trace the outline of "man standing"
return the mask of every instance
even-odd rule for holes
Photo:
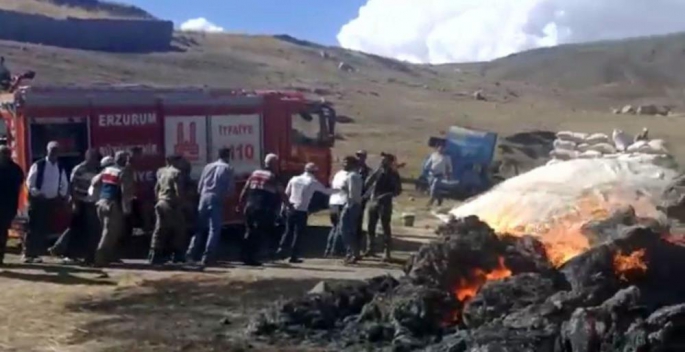
[[[174,254],[172,260],[177,263],[183,262],[183,256],[185,248],[185,232],[186,228],[183,210],[185,199],[185,189],[186,185],[180,167],[180,156],[168,156],[165,167],[159,169],[157,173],[157,181],[155,187],[155,194],[157,202],[155,206],[156,221],[151,243],[149,258],[150,264],[155,265],[164,264],[168,253]]]
[[[368,212],[368,217],[369,221],[368,226],[367,249],[366,256],[371,256],[375,255],[375,238],[376,228],[379,218],[384,232],[384,260],[388,262],[391,258],[392,241],[391,224],[391,220],[393,208],[393,198],[398,196],[402,193],[401,179],[399,174],[394,167],[395,159],[394,155],[382,153],[382,159],[380,167],[373,173],[367,182],[366,186],[370,200],[370,204]]]
[[[360,260],[359,245],[357,237],[357,231],[359,216],[359,212],[361,208],[363,183],[361,177],[357,171],[359,166],[358,161],[355,157],[347,156],[343,165],[343,170],[346,171],[341,192],[345,194],[345,203],[342,209],[339,226],[338,226],[340,234],[345,244],[347,253],[345,259],[345,264],[353,264]]]
[[[125,217],[131,213],[131,195],[130,185],[124,181],[123,177],[129,153],[122,151],[115,153],[114,161],[114,165],[106,167],[103,171],[94,178],[91,190],[99,189],[99,200],[96,205],[97,207],[97,214],[102,227],[102,234],[95,255],[95,266],[107,266],[112,260],[116,259],[115,253],[125,231]]]
[[[29,230],[24,242],[24,251],[23,262],[28,263],[39,263],[43,261],[40,257],[45,249],[51,219],[50,215],[54,208],[60,206],[60,201],[66,199],[68,188],[68,177],[58,161],[59,144],[53,141],[48,143],[46,157],[35,162],[30,168],[26,183],[29,191],[29,205],[28,209],[29,221]]]
[[[238,208],[244,207],[246,230],[242,254],[244,264],[251,266],[261,266],[258,256],[262,240],[267,240],[274,231],[276,217],[281,205],[286,205],[289,209],[293,207],[288,202],[282,186],[277,180],[278,162],[278,156],[274,154],[268,154],[265,159],[265,167],[253,172],[248,179],[241,193]]]
[[[307,163],[303,174],[292,178],[288,183],[285,190],[286,195],[289,197],[289,202],[294,208],[287,213],[286,230],[281,239],[278,251],[278,254],[282,254],[288,241],[292,238],[289,263],[303,263],[299,256],[301,241],[306,231],[308,219],[310,202],[315,192],[321,192],[330,195],[330,191],[318,181],[314,175],[317,171],[316,165],[312,163]]]
[[[85,161],[76,166],[72,171],[70,193],[71,197],[70,202],[72,206],[72,218],[69,228],[62,234],[53,247],[48,250],[54,256],[76,259],[83,258],[87,264],[92,264],[99,234],[99,223],[95,204],[97,198],[88,194],[88,190],[94,178],[100,171],[100,154],[94,149],[88,149],[85,154]]]
[[[324,253],[324,257],[328,257],[343,256],[344,248],[339,227],[340,225],[340,217],[343,208],[346,202],[346,193],[343,192],[343,188],[347,177],[347,172],[345,169],[346,159],[342,163],[343,169],[335,174],[331,182],[331,186],[333,193],[329,199],[330,220],[332,226],[327,241],[327,245]]]
[[[360,150],[355,153],[359,164],[358,174],[361,176],[362,182],[365,185],[371,173],[371,168],[366,164],[367,156],[367,152],[364,150]],[[357,225],[357,240],[359,244],[359,249],[363,250],[365,245],[364,240],[363,222],[365,209],[366,209],[367,201],[364,197],[362,199],[361,207],[359,213],[359,219]],[[366,185],[362,189],[362,194],[366,194]]]
[[[450,156],[445,153],[445,142],[441,142],[437,147],[437,150],[433,153],[432,153],[427,162],[426,168],[428,168],[430,188],[430,195],[429,206],[431,206],[437,201],[438,205],[442,205],[442,199],[440,187],[443,180],[449,180],[453,173],[452,160]]]
[[[224,203],[234,190],[234,171],[229,164],[231,152],[229,148],[221,148],[219,152],[219,159],[205,167],[198,182],[198,192],[200,196],[198,211],[198,220],[197,229],[188,249],[187,258],[189,264],[196,264],[202,254],[201,266],[210,265],[214,259],[216,249],[220,242],[223,218]],[[205,233],[208,228],[209,234]]]
[[[0,146],[0,194],[3,194],[0,198],[0,265],[3,264],[9,229],[18,209],[18,201],[24,179],[24,174],[20,167],[12,160],[11,151],[6,145]]]
[[[135,232],[136,225],[142,226],[144,230],[148,229],[141,207],[140,201],[137,197],[137,192],[135,178],[136,171],[139,171],[141,159],[143,156],[143,149],[137,146],[130,149],[128,153],[128,158],[126,167],[124,168],[123,181],[129,185],[129,189],[131,196],[131,213],[125,217],[125,232],[122,239],[122,244],[124,245],[131,240]]]

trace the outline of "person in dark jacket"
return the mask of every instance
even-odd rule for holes
[[[367,247],[366,256],[374,256],[376,251],[375,240],[376,227],[379,220],[383,229],[384,235],[384,260],[389,261],[391,258],[392,242],[391,221],[393,206],[393,199],[401,194],[402,190],[400,175],[394,167],[395,159],[394,155],[382,153],[382,159],[380,167],[370,176],[365,185],[367,190],[365,196],[369,198]]]
[[[88,195],[88,190],[94,177],[101,171],[100,165],[101,155],[94,149],[88,149],[85,154],[85,160],[73,169],[70,178],[70,201],[73,211],[70,225],[59,238],[49,251],[53,256],[64,257],[66,262],[77,259],[83,259],[86,264],[92,264],[94,260],[94,254],[100,234],[99,221],[97,217],[96,197]]]
[[[359,166],[358,172],[361,177],[364,186],[366,186],[366,181],[368,180],[372,170],[366,163],[367,159],[367,152],[364,150],[358,150],[355,155],[357,158]],[[363,225],[364,215],[367,203],[367,201],[364,197],[362,200],[361,208],[359,212],[359,217],[357,225],[357,239],[358,245],[360,250],[366,250],[364,240],[364,236]],[[364,187],[362,190],[362,194],[366,193],[367,189]]]
[[[3,264],[9,229],[18,209],[18,201],[24,179],[24,174],[20,167],[12,160],[11,151],[8,147],[4,145],[0,147],[0,194],[3,194],[0,198],[0,265]]]

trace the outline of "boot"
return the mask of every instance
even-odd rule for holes
[[[376,256],[375,243],[375,236],[369,235],[367,235],[366,240],[367,238],[366,245],[366,249],[364,253],[362,255],[365,257],[374,257]]]
[[[152,249],[151,249],[148,256],[148,261],[150,265],[163,265],[165,261],[163,257],[159,251]]]
[[[172,262],[175,264],[181,264],[186,262],[186,260],[185,251],[181,251],[183,250],[174,252],[172,259]]]
[[[390,262],[392,259],[391,254],[392,240],[391,238],[387,238],[385,242],[384,254],[383,259],[384,262]]]

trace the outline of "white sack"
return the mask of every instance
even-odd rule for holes
[[[625,151],[633,142],[634,137],[628,134],[623,131],[618,129],[614,129],[612,136],[613,141],[615,146],[618,151]]]
[[[627,150],[629,152],[637,152],[647,146],[648,146],[648,142],[646,141],[637,141],[628,147]]]
[[[553,145],[554,149],[563,150],[575,150],[576,146],[576,143],[570,141],[558,139],[554,139]]]
[[[594,151],[598,152],[602,154],[612,154],[616,153],[616,149],[613,145],[606,143],[598,143],[600,144],[596,144],[589,147],[589,151]]]
[[[573,151],[565,150],[561,150],[555,149],[550,152],[550,157],[554,159],[563,160],[561,161],[568,160],[569,160],[577,158],[577,152]]]
[[[606,134],[600,133],[595,133],[585,138],[584,142],[588,144],[593,145],[604,143],[609,143],[609,138]]]
[[[592,150],[588,150],[588,151],[581,153],[578,155],[578,159],[593,159],[602,157],[602,153],[597,151]]]
[[[663,154],[669,154],[667,144],[663,139],[653,139],[655,140],[651,140],[647,143],[652,150],[659,151]]]
[[[531,234],[540,237],[553,261],[560,264],[587,249],[589,245],[587,237],[581,235],[581,227],[589,221],[606,219],[615,211],[632,205],[638,216],[662,219],[656,208],[659,196],[677,175],[677,171],[663,167],[623,154],[624,159],[578,159],[540,167],[505,181],[486,193],[452,210],[451,214],[458,218],[473,215],[480,217],[498,232],[519,235]]]
[[[557,139],[567,141],[569,141],[577,144],[582,142],[588,136],[586,133],[582,133],[569,131],[561,131],[556,134]]]

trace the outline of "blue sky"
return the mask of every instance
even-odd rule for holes
[[[360,7],[365,4],[367,0],[125,0],[121,2],[131,3],[143,8],[157,17],[174,21],[178,25],[187,20],[202,17],[230,32],[237,32],[255,34],[288,34],[298,38],[330,45],[337,44],[336,36],[342,26],[357,16]]]

